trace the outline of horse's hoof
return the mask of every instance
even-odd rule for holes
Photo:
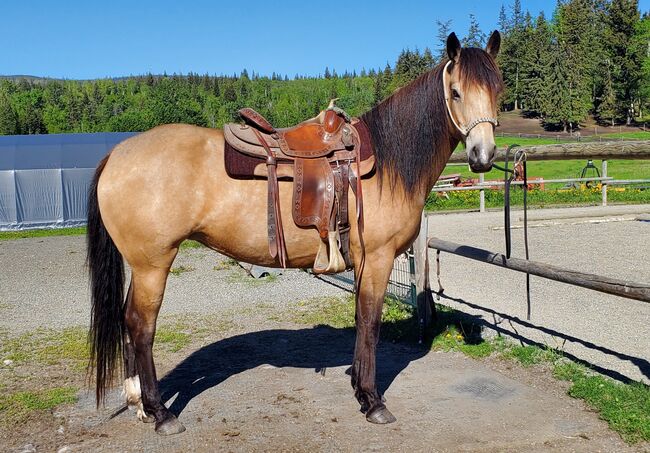
[[[168,418],[161,422],[156,424],[155,430],[158,434],[163,435],[169,435],[178,434],[184,432],[186,429],[182,423],[177,420],[177,418],[172,416],[173,417]]]
[[[369,411],[366,415],[366,419],[370,422],[376,424],[387,424],[395,422],[396,418],[392,414],[385,406],[380,406],[376,408]]]

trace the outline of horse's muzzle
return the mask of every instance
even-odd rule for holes
[[[488,145],[475,145],[468,151],[468,162],[472,171],[476,173],[482,173],[490,171],[496,155],[496,144],[490,144]]]

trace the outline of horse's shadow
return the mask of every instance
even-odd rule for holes
[[[325,368],[342,366],[351,364],[353,354],[355,334],[354,328],[336,328],[321,325],[316,327],[293,330],[278,329],[247,333],[223,339],[208,345],[194,352],[160,380],[160,388],[163,401],[167,401],[178,394],[170,407],[171,412],[178,416],[192,399],[208,389],[218,385],[230,377],[265,364],[281,367],[312,368],[316,372],[324,372]],[[382,339],[377,350],[377,381],[378,389],[382,395],[395,379],[411,362],[425,356],[431,350],[431,340],[426,340],[419,344],[413,341],[395,343]],[[410,320],[393,322],[391,328],[403,332],[412,332],[413,324]]]

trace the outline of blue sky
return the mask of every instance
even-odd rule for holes
[[[21,2],[5,0],[0,3],[0,74],[24,74],[75,79],[135,75],[149,72],[231,74],[246,68],[249,72],[317,75],[327,67],[342,72],[392,64],[403,48],[436,48],[436,20],[453,20],[453,29],[460,37],[467,32],[470,12],[475,14],[484,32],[495,29],[501,5],[511,6],[512,0],[435,1],[384,1],[328,2],[304,0],[300,1],[276,2],[250,0],[245,2],[229,1],[115,1],[69,0],[65,2],[37,0]],[[550,18],[556,1],[522,0],[522,7],[535,16],[542,9]],[[650,10],[650,0],[640,0],[640,11]]]

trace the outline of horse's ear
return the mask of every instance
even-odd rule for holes
[[[501,36],[499,31],[495,30],[491,35],[488,41],[486,48],[487,53],[496,59],[500,48],[501,40]]]
[[[451,61],[457,63],[460,53],[461,49],[461,45],[455,33],[452,32],[448,37],[446,43],[446,49],[448,57]]]

